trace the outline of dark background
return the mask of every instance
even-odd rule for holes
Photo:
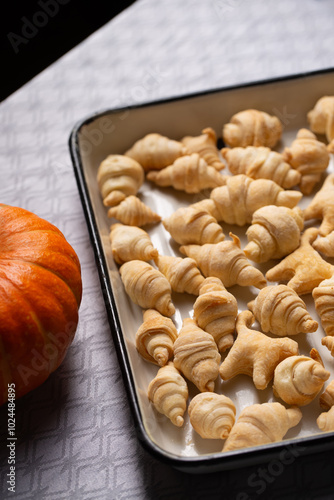
[[[108,0],[14,0],[5,3],[6,9],[5,13],[3,8],[0,18],[1,48],[0,57],[2,69],[2,75],[0,87],[0,100],[3,100],[64,54],[83,40],[127,7],[134,3],[134,0],[118,0],[117,2]]]

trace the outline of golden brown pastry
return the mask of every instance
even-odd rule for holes
[[[221,365],[219,371],[220,375],[223,380],[228,380],[239,374],[244,374],[252,377],[254,384],[257,389],[265,389],[272,378],[276,367],[281,361],[290,356],[298,355],[298,343],[286,337],[275,339],[269,337],[258,331],[249,329],[254,321],[254,315],[249,311],[242,311],[237,318],[236,325],[237,337],[227,356]]]
[[[295,251],[286,257],[278,264],[265,273],[268,281],[288,281],[287,285],[297,292],[300,295],[311,293],[314,288],[323,280],[331,277],[334,271],[334,267],[322,259],[318,252],[311,246],[318,234],[317,228],[309,228],[301,235],[301,244]]]
[[[203,330],[199,328],[191,318],[185,318],[177,339],[174,344],[174,365],[187,379],[194,383],[201,392],[213,392],[215,381],[219,373],[219,365],[221,358],[214,340],[212,336]]]
[[[238,312],[238,306],[236,298],[226,290],[223,284],[219,278],[211,277],[207,277],[199,288],[199,296],[196,300],[193,306],[194,318],[198,326],[213,336],[220,352],[222,352],[231,347],[234,341],[235,322]]]
[[[195,431],[204,439],[226,439],[228,436],[235,422],[236,409],[232,400],[224,395],[210,392],[203,392],[205,393],[200,393],[193,397],[188,407],[188,413],[190,418],[190,422]]]
[[[116,223],[111,225],[110,237],[112,254],[114,259],[117,264],[122,264],[130,260],[141,260],[148,261],[157,257],[159,251],[155,249],[147,232],[140,228],[135,226],[124,225],[120,223]]]
[[[197,153],[205,160],[207,164],[219,171],[225,168],[224,164],[219,157],[219,152],[217,146],[217,139],[215,131],[210,127],[208,127],[202,130],[202,135],[193,137],[191,136],[185,136],[181,141],[190,153]]]
[[[327,257],[334,257],[334,230],[326,236],[320,237],[315,240],[312,246],[319,252],[320,252]]]
[[[272,403],[255,404],[247,407],[242,411],[236,423],[232,429],[223,447],[224,452],[281,441],[289,429],[297,425],[300,421],[302,417],[302,412],[298,407],[294,407],[286,409],[282,404],[276,402]]]
[[[181,142],[170,139],[169,138],[157,133],[151,133],[136,141],[130,149],[126,151],[125,155],[135,159],[143,167],[145,171],[156,169],[161,169],[170,165],[179,157],[188,153],[187,149]]]
[[[280,153],[273,151],[266,147],[259,147],[249,146],[245,148],[241,147],[231,149],[227,148],[223,148],[221,152],[227,163],[230,172],[234,175],[241,174],[245,174],[254,179],[269,179],[275,182],[284,189],[288,189],[299,184],[302,175],[285,161]]]
[[[328,349],[333,357],[334,357],[334,337],[332,336],[327,336],[322,338],[322,345],[325,345]]]
[[[325,410],[329,410],[333,405],[334,407],[334,380],[331,380],[331,381],[326,388],[319,398],[319,403],[321,408]]]
[[[307,310],[304,302],[293,289],[285,285],[273,285],[262,288],[255,300],[249,303],[248,306],[254,314],[255,318],[259,323],[262,331],[266,333],[270,332],[279,336],[287,336],[296,335],[299,333],[308,333],[315,332],[318,327],[318,323],[310,315]]]
[[[216,219],[198,204],[195,204],[184,207],[180,207],[170,216],[163,220],[163,224],[165,228],[176,242],[182,245],[189,244],[197,244],[202,245],[205,243],[217,243],[223,241],[225,237],[221,226],[217,223]]]
[[[205,278],[202,275],[197,267],[195,260],[190,258],[184,258],[172,256],[164,256],[160,255],[154,259],[159,269],[166,277],[170,283],[173,291],[180,293],[185,292],[191,294],[198,295],[200,287]]]
[[[325,144],[317,140],[316,136],[310,131],[306,129],[300,129],[297,134],[296,138],[290,147],[284,149],[283,155],[283,159],[294,168],[301,173],[301,179],[299,185],[301,192],[306,195],[310,194],[315,186],[321,179],[321,175],[328,167],[330,157]]]
[[[190,194],[199,192],[205,189],[212,188],[225,184],[225,178],[213,167],[208,165],[204,159],[197,153],[190,154],[177,158],[173,164],[158,171],[151,171],[146,175],[147,179],[162,187],[166,187],[170,186],[177,190],[180,190]]]
[[[171,295],[171,286],[167,279],[163,274],[148,263],[138,260],[133,260],[123,264],[119,270],[123,284],[127,293],[133,302],[144,309],[148,309],[153,308],[157,310],[164,316],[172,316],[175,312],[175,308],[172,302]]]
[[[166,365],[173,356],[173,345],[178,335],[177,330],[172,320],[162,315],[156,309],[148,309],[143,312],[143,322],[138,329],[136,333],[135,340],[137,350],[144,359],[152,363],[162,366]]]
[[[327,412],[325,412],[321,413],[317,419],[317,424],[320,430],[324,431],[325,432],[329,432],[334,431],[334,406]]]
[[[313,348],[310,353],[310,357],[300,355],[288,357],[278,364],[274,373],[273,392],[275,396],[280,398],[286,403],[291,405],[304,406],[310,403],[319,393],[322,389],[326,380],[330,377],[330,372],[325,369],[320,356],[317,350]]]
[[[255,179],[243,174],[231,176],[226,176],[226,185],[215,188],[211,192],[210,197],[215,203],[216,212],[213,212],[209,205],[208,211],[219,221],[223,221],[229,224],[236,224],[240,226],[251,223],[253,213],[260,208],[269,205],[285,206],[291,208],[295,207],[302,197],[302,193],[292,190],[285,190],[273,181],[266,179]]]
[[[243,286],[254,286],[258,288],[262,288],[266,285],[266,281],[261,271],[251,265],[240,247],[240,239],[235,235],[230,232],[231,241],[225,241],[214,244],[190,245],[184,245],[179,248],[180,252],[194,259],[205,277],[216,277],[220,279],[226,288],[230,287],[236,284]]]
[[[246,234],[248,242],[244,249],[246,256],[251,260],[258,263],[266,262],[271,259],[279,259],[289,254],[299,246],[301,230],[303,229],[303,212],[298,206],[291,209],[287,207],[278,207],[274,205],[269,205],[261,208],[254,212],[251,226],[247,229]]]
[[[304,211],[304,217],[305,221],[313,219],[322,219],[322,222],[319,228],[319,232],[320,236],[326,236],[334,230],[334,173],[327,176],[321,189],[316,193],[309,206]]]
[[[307,118],[309,122],[312,131],[318,134],[325,134],[328,141],[328,151],[332,153],[334,152],[334,96],[322,96],[316,103],[313,109],[307,114]]]
[[[319,285],[313,290],[312,294],[315,304],[316,311],[320,318],[322,326],[327,336],[334,336],[334,274],[331,278],[321,281]]]
[[[160,221],[162,218],[149,207],[142,202],[137,196],[131,195],[126,198],[118,205],[109,209],[108,212],[108,217],[112,218],[113,217],[118,220],[124,224],[134,226],[144,226],[144,225]]]
[[[136,161],[124,155],[113,154],[106,157],[99,166],[97,174],[97,179],[99,187],[103,200],[104,205],[108,206],[112,206],[116,205],[126,198],[128,195],[136,195],[144,180],[144,171],[141,165]]]
[[[222,134],[224,142],[231,147],[262,146],[273,148],[280,139],[282,132],[282,125],[280,121],[276,116],[272,116],[265,112],[254,109],[248,109],[237,113],[231,117],[230,122],[224,125]]]
[[[186,381],[183,378],[178,370],[174,366],[171,360],[168,364],[160,368],[157,374],[148,386],[148,395],[149,399],[153,404],[156,410],[167,417],[175,426],[180,427],[183,425],[184,421],[183,417],[186,410],[188,395],[188,389]]]

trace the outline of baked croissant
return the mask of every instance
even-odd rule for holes
[[[249,447],[277,442],[282,440],[289,429],[297,425],[300,421],[302,417],[302,412],[298,407],[294,407],[286,409],[282,404],[276,402],[272,403],[255,404],[247,407],[242,411],[236,423],[232,429],[223,447],[223,452]]]
[[[225,182],[224,177],[213,167],[208,165],[204,159],[197,153],[190,154],[177,158],[173,164],[158,171],[150,171],[146,176],[148,180],[152,181],[159,186],[164,187],[172,186],[174,189],[184,191],[189,194],[198,193],[205,189],[212,188],[223,185]]]
[[[135,226],[124,225],[119,223],[114,223],[111,227],[110,237],[112,254],[114,259],[117,264],[122,264],[130,260],[141,260],[148,261],[157,257],[159,251],[155,249],[147,232],[140,228]]]
[[[148,386],[148,395],[149,399],[153,404],[156,410],[167,417],[175,426],[180,427],[183,425],[184,421],[183,417],[186,410],[188,395],[188,389],[186,381],[183,378],[178,370],[174,366],[172,361],[158,370],[157,374]]]
[[[213,244],[191,245],[184,245],[179,248],[180,252],[194,259],[205,277],[216,277],[220,279],[226,288],[230,287],[236,284],[243,286],[254,286],[258,288],[262,288],[266,285],[266,281],[261,271],[250,264],[245,254],[240,247],[240,239],[235,235],[230,233],[231,241],[226,241]]]
[[[327,257],[334,257],[334,230],[326,236],[320,237],[318,238],[314,241],[312,246],[319,252],[320,252]]]
[[[170,283],[173,291],[180,293],[186,292],[190,294],[198,295],[200,287],[204,280],[204,278],[197,267],[195,259],[170,256],[165,256],[159,255],[155,260],[156,263],[159,269],[166,277]]]
[[[225,237],[222,228],[213,216],[196,204],[178,208],[173,214],[162,221],[165,228],[176,242],[180,244],[197,244],[202,245],[205,243],[217,243],[223,241]]]
[[[322,326],[327,336],[334,336],[334,274],[331,278],[321,281],[317,287],[313,289],[312,295],[314,300],[317,313],[320,317]]]
[[[235,330],[235,323],[238,312],[238,306],[237,301],[233,295],[227,291],[219,278],[211,277],[207,277],[203,282],[199,290],[199,294],[193,306],[194,318],[198,326],[213,336],[220,352],[222,352],[231,347],[234,341],[233,334]]]
[[[307,118],[309,122],[312,131],[318,134],[325,134],[327,139],[329,143],[328,147],[328,151],[332,153],[334,152],[334,96],[322,96],[316,103],[313,109],[307,114]]]
[[[254,179],[269,179],[275,182],[284,189],[288,189],[299,184],[301,178],[301,174],[284,161],[281,154],[271,150],[267,147],[259,147],[249,146],[245,148],[241,147],[231,149],[227,148],[223,148],[221,152],[227,163],[229,170],[233,175],[240,174],[245,174]]]
[[[220,160],[219,156],[219,152],[217,146],[217,139],[215,131],[210,127],[208,127],[202,130],[202,135],[193,137],[191,136],[185,136],[181,141],[190,153],[197,153],[205,160],[207,164],[219,171],[225,168],[224,163]]]
[[[280,139],[282,132],[282,125],[280,121],[276,116],[272,116],[265,112],[253,109],[248,109],[237,113],[231,117],[230,122],[224,125],[222,134],[224,142],[231,147],[262,146],[266,146],[272,149]]]
[[[298,206],[291,209],[287,207],[278,207],[274,205],[267,205],[255,211],[252,218],[252,223],[246,232],[248,243],[244,249],[245,254],[249,259],[258,263],[266,262],[271,259],[279,259],[289,254],[299,246],[301,230],[303,229],[303,212]]]
[[[141,165],[133,159],[123,155],[113,154],[104,159],[99,166],[97,174],[97,179],[99,187],[103,200],[104,205],[109,206],[116,205],[126,198],[127,196],[136,194],[143,183],[144,179],[144,171]]]
[[[240,226],[251,223],[253,213],[260,208],[267,205],[274,205],[292,208],[296,206],[302,197],[302,193],[292,190],[286,191],[273,181],[266,179],[253,179],[243,174],[232,176],[226,176],[226,185],[214,188],[209,197],[214,201],[216,212],[209,212],[216,217],[217,221],[223,221],[229,224],[236,224]]]
[[[131,157],[141,164],[145,171],[156,169],[160,169],[172,164],[177,158],[185,154],[188,152],[186,148],[181,142],[170,139],[169,138],[157,133],[151,133],[136,141],[130,149],[126,151],[125,155]]]
[[[319,403],[321,408],[325,410],[329,410],[333,405],[334,407],[334,380],[332,380],[328,385],[325,390],[321,395],[319,398]]]
[[[276,367],[281,361],[290,356],[298,354],[298,344],[291,339],[284,337],[277,339],[273,339],[258,331],[251,330],[250,327],[254,321],[254,315],[249,311],[242,311],[237,318],[236,325],[237,337],[227,356],[222,363],[219,371],[220,375],[223,380],[228,380],[239,374],[244,374],[252,377],[255,387],[260,390],[265,389],[272,378]]]
[[[327,176],[320,190],[316,193],[309,206],[304,211],[304,218],[306,221],[312,219],[322,219],[322,222],[319,228],[319,232],[320,236],[326,236],[334,230],[334,173]]]
[[[333,357],[334,357],[334,337],[332,336],[325,336],[327,337],[323,337],[321,343],[322,341],[322,345],[325,345],[328,349]]]
[[[174,343],[174,365],[187,379],[194,383],[201,392],[213,392],[214,388],[214,384],[219,372],[219,365],[221,358],[214,340],[212,336],[198,327],[191,318],[185,318],[177,339]]]
[[[157,311],[153,309],[148,309],[143,312],[143,322],[136,332],[135,341],[138,352],[147,361],[163,366],[173,357],[173,345],[178,335],[177,330],[172,320],[162,315]]]
[[[161,217],[157,214],[149,207],[142,202],[137,196],[131,195],[126,198],[118,205],[109,209],[108,212],[108,217],[112,218],[112,216],[124,224],[134,226],[144,226],[144,225],[160,221]]]
[[[171,285],[163,274],[148,263],[138,260],[132,260],[123,264],[119,270],[123,284],[127,293],[133,302],[144,309],[148,309],[153,308],[157,310],[164,316],[172,316],[175,312],[175,308],[172,302],[171,295]]]
[[[330,372],[325,369],[320,356],[317,350],[313,348],[310,353],[310,357],[300,355],[288,357],[278,364],[274,372],[273,391],[275,397],[279,397],[286,403],[292,405],[303,406],[308,404],[316,397],[323,387],[324,383],[330,376]]]
[[[317,419],[317,424],[320,430],[327,432],[334,431],[334,407],[333,407],[327,412],[325,412],[321,413]]]
[[[325,144],[317,140],[316,136],[310,131],[306,129],[300,129],[297,134],[296,138],[290,147],[283,150],[283,159],[294,168],[301,173],[301,179],[299,185],[301,192],[306,195],[310,194],[315,186],[321,179],[321,174],[325,171],[328,166],[330,157]]]
[[[316,238],[318,233],[317,229],[311,227],[304,231],[301,237],[301,242],[299,247],[275,266],[267,271],[266,275],[267,281],[273,281],[288,280],[287,285],[297,292],[300,295],[311,293],[314,288],[323,280],[331,277],[334,271],[334,267],[324,260],[321,257],[312,246],[312,244]]]
[[[230,432],[235,422],[236,409],[232,400],[224,395],[210,392],[203,392],[205,393],[200,393],[193,397],[188,407],[188,413],[190,418],[190,422],[195,431],[204,439],[226,439]]]
[[[255,318],[259,323],[262,331],[266,333],[270,332],[279,336],[288,336],[295,335],[299,333],[308,333],[315,332],[318,327],[318,323],[310,315],[307,310],[304,302],[293,289],[285,285],[273,285],[262,288],[255,300],[249,303],[248,306],[254,314]]]

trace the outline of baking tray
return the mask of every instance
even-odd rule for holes
[[[136,331],[142,322],[142,309],[130,301],[123,288],[118,269],[112,258],[109,237],[110,224],[116,221],[107,217],[107,210],[102,201],[96,180],[98,165],[109,154],[122,154],[138,139],[151,132],[157,132],[170,138],[179,140],[186,135],[198,136],[205,127],[212,127],[220,139],[223,126],[234,113],[249,108],[259,109],[279,117],[283,125],[283,138],[276,150],[281,150],[295,138],[298,128],[307,127],[306,114],[321,96],[334,93],[334,69],[318,71],[224,88],[116,109],[109,109],[98,112],[82,120],[74,126],[69,139],[70,152],[80,195],[95,255],[111,331],[128,395],[138,439],[149,452],[159,459],[183,471],[200,473],[231,469],[274,459],[282,460],[289,450],[294,457],[334,448],[334,432],[324,433],[317,428],[316,419],[320,412],[318,398],[302,409],[303,417],[300,424],[289,431],[282,442],[222,453],[222,440],[204,440],[192,430],[187,415],[182,429],[173,426],[168,419],[155,411],[147,399],[147,386],[159,368],[142,359],[136,350],[134,340]],[[200,200],[210,194],[188,195],[170,188],[159,188],[146,181],[137,195],[164,219],[177,208]],[[240,375],[228,382],[216,381],[216,390],[232,398],[237,408],[237,416],[245,406],[259,402],[274,401],[270,384],[264,391],[256,391],[250,377]],[[316,333],[293,337],[299,342],[300,353],[308,355],[312,346],[318,349],[327,369],[331,371],[330,381],[334,375],[334,362],[328,350],[320,344],[324,331],[320,327]],[[145,227],[160,254],[179,255],[178,248],[161,223]],[[179,330],[183,317],[191,316],[194,297],[173,293],[173,301],[177,308],[173,318]],[[236,286],[228,289],[238,298],[239,310],[247,309],[247,302],[256,296],[257,291]],[[243,228],[222,223],[225,236],[231,231],[241,237],[242,249],[246,241]],[[311,315],[318,320],[311,296],[302,296]],[[311,197],[304,197],[299,204],[303,209],[310,201]],[[197,392],[189,383],[191,396]],[[328,171],[334,171],[332,158]],[[221,173],[228,174],[227,168]]]

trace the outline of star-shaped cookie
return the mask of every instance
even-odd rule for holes
[[[276,367],[281,361],[290,356],[298,355],[298,344],[294,340],[284,337],[277,339],[273,339],[258,331],[250,329],[254,321],[254,315],[249,311],[242,311],[237,318],[236,324],[237,338],[227,356],[219,368],[220,375],[223,380],[228,380],[239,374],[244,374],[252,376],[254,384],[257,389],[265,389],[272,378]]]

